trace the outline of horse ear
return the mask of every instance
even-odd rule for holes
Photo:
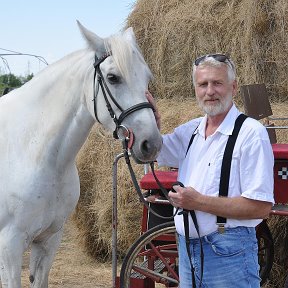
[[[100,37],[86,28],[77,20],[77,23],[82,35],[86,41],[88,45],[89,48],[93,50],[98,54],[99,53],[98,57],[99,56],[106,52],[105,51],[104,40]]]
[[[131,42],[134,42],[132,43],[136,44],[136,38],[132,27],[130,27],[124,31],[123,34],[124,37]]]

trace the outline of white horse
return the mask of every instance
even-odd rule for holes
[[[138,162],[148,162],[154,160],[161,147],[161,139],[150,104],[144,95],[152,75],[138,48],[132,29],[127,29],[123,34],[103,39],[88,30],[78,23],[81,31],[88,44],[88,49],[75,52],[49,66],[20,88],[14,90],[0,99],[0,170],[0,263],[2,287],[15,288],[21,287],[21,269],[23,252],[31,246],[30,267],[30,277],[31,287],[48,287],[48,275],[57,249],[60,243],[65,221],[75,207],[79,197],[80,190],[79,179],[75,163],[76,155],[88,136],[89,132],[96,120],[109,130],[120,129],[134,136],[134,141],[131,150]]]

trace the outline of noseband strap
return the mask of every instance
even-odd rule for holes
[[[108,111],[116,126],[115,130],[113,133],[114,138],[118,139],[117,131],[124,119],[129,115],[139,110],[148,108],[154,110],[154,108],[152,104],[148,102],[143,102],[132,106],[125,110],[123,109],[113,96],[107,84],[100,68],[100,64],[108,57],[113,53],[109,52],[98,58],[95,54],[94,71],[94,84],[93,82],[94,95],[93,99],[94,103],[94,112],[96,120],[100,123],[99,119],[97,115],[97,97],[99,90],[99,86],[100,86],[106,105]],[[116,114],[113,109],[110,101],[112,101],[117,108],[122,112],[117,119]],[[97,75],[97,81],[95,80]],[[108,93],[109,99],[107,96]]]
[[[130,107],[122,112],[119,117],[118,120],[119,126],[125,118],[129,115],[136,111],[141,109],[148,108],[152,109],[153,111],[155,110],[153,106],[153,105],[148,102],[143,102]]]

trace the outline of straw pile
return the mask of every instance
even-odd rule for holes
[[[145,58],[150,65],[155,77],[153,89],[154,94],[161,98],[186,98],[193,94],[191,82],[191,72],[193,60],[202,54],[220,52],[230,54],[236,64],[240,84],[265,83],[273,100],[286,100],[288,95],[287,67],[288,37],[287,23],[288,19],[288,4],[286,0],[233,0],[229,1],[223,0],[158,0],[152,1],[138,0],[127,21],[127,25],[133,28]]]
[[[97,124],[91,132],[85,144],[79,153],[77,162],[80,178],[80,182],[81,195],[74,215],[74,219],[79,229],[79,239],[89,253],[100,260],[105,260],[111,255],[112,215],[112,174],[113,170],[112,166],[115,156],[122,152],[120,143],[105,131]],[[118,212],[118,228],[120,232],[118,234],[118,250],[123,254],[134,240],[139,235],[140,223],[142,212],[142,208],[134,190],[132,182],[122,159],[118,166]],[[136,173],[138,175],[142,167],[133,165]]]
[[[288,266],[288,228],[287,217],[279,216],[270,216],[268,223],[271,231],[274,243],[274,248],[275,252],[273,265],[272,270],[270,273],[270,278],[265,287],[266,288],[284,287],[284,284],[287,276]]]
[[[81,185],[81,195],[73,218],[79,229],[79,240],[88,253],[100,260],[106,260],[111,256],[112,214],[112,164],[116,155],[122,152],[120,143],[98,125],[96,125],[91,132],[86,142],[78,155],[77,164],[79,172]],[[133,242],[139,237],[141,229],[141,221],[143,205],[139,201],[124,160],[118,162],[118,246],[119,256],[124,255]],[[163,124],[163,133],[171,132],[174,127],[189,120],[193,117],[197,117],[201,114],[194,100],[183,100],[183,101],[160,99],[158,105],[162,116]],[[139,181],[144,173],[143,166],[134,164],[132,159],[133,168]]]
[[[288,37],[287,33],[288,5],[287,0],[233,0],[229,1],[219,0],[138,0],[127,20],[127,26],[133,27],[139,45],[155,77],[150,89],[156,97],[162,117],[162,133],[170,132],[175,127],[191,118],[201,114],[193,97],[194,93],[191,78],[192,62],[196,57],[206,53],[222,52],[230,54],[236,64],[240,84],[265,83],[272,101],[274,114],[286,115],[288,107],[283,101],[287,100],[288,91],[287,72]],[[100,259],[104,260],[111,256],[112,166],[114,158],[120,151],[120,144],[104,132],[102,128],[96,126],[91,133],[77,160],[81,183],[81,197],[74,218],[79,228],[79,236],[88,253]],[[118,248],[119,254],[123,255],[131,244],[139,235],[141,227],[142,204],[140,204],[133,187],[126,166],[120,160],[118,171]],[[279,220],[274,217],[268,222],[278,240],[276,250],[277,257],[270,283],[267,287],[281,287],[284,281],[285,271],[282,264],[288,259],[285,254],[285,261],[278,256],[282,254],[284,242],[288,243],[286,228],[287,224],[285,217],[280,218],[282,224],[278,224]],[[277,132],[278,141],[288,143],[288,132]],[[134,165],[139,180],[143,174],[143,166]],[[240,96],[235,101],[241,106]]]

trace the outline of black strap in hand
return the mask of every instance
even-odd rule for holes
[[[189,226],[189,219],[188,217],[190,212],[191,217],[197,233],[200,244],[201,249],[200,247],[201,266],[200,287],[201,287],[203,275],[204,267],[204,255],[202,241],[200,236],[199,227],[195,211],[191,210],[183,209],[182,211],[177,214],[179,215],[183,214],[183,218],[185,233],[185,240],[186,248],[190,264],[191,271],[192,277],[192,288],[196,288],[196,283],[195,270],[193,266],[192,259],[192,257],[190,249]],[[182,187],[184,187],[183,183],[176,181],[172,186],[178,185]],[[175,192],[175,191],[172,187],[172,191]],[[192,139],[191,144],[193,140],[194,139]]]

